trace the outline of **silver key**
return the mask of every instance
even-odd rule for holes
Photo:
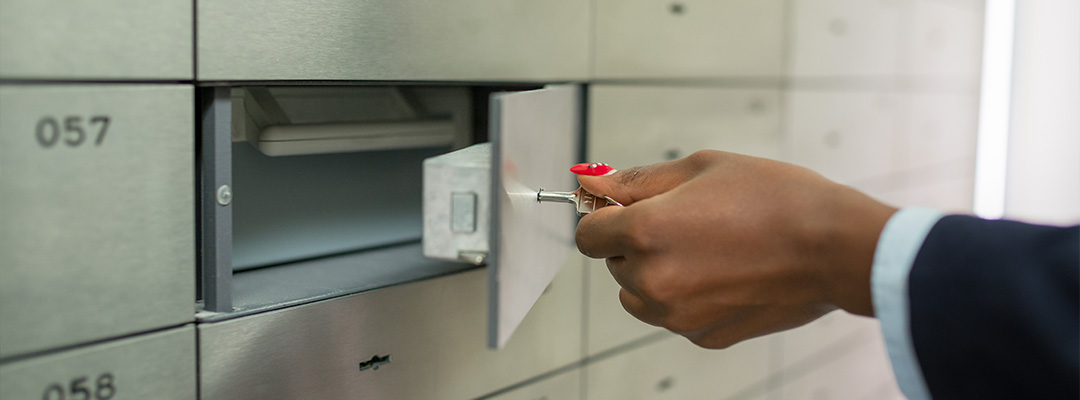
[[[539,190],[537,196],[537,202],[558,202],[575,204],[577,215],[583,215],[588,214],[600,208],[611,205],[622,206],[622,204],[606,195],[599,198],[595,195],[580,188],[572,192],[555,192]]]

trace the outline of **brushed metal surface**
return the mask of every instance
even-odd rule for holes
[[[193,87],[182,85],[27,85],[0,87],[0,223],[0,338],[0,353],[2,357],[167,326],[194,320],[194,218]],[[69,117],[80,117],[87,136],[79,147],[65,143],[77,134],[66,132],[52,148],[43,148],[34,134],[38,124],[46,116],[56,119],[61,130]],[[93,116],[108,116],[111,120],[100,145],[96,145],[100,125],[88,123]]]
[[[286,0],[257,1],[203,0],[198,2],[197,79],[202,80],[447,80],[468,81],[544,81],[585,79],[587,71],[591,6],[588,1],[576,0],[535,1],[515,0],[494,2],[477,0],[430,1],[422,3],[333,0],[301,2]]]
[[[907,55],[905,62],[905,72],[912,75],[930,75],[945,76],[952,80],[979,78],[982,62],[982,49],[985,8],[985,0],[969,0],[941,2],[930,0],[916,0],[911,2],[909,21],[909,32],[906,36],[904,51]]]
[[[112,400],[139,399],[196,400],[196,366],[195,329],[190,325],[180,328],[128,338],[0,365],[0,399],[99,399],[108,398]],[[90,393],[85,398],[78,388],[85,388]],[[51,384],[59,387],[50,389]]]
[[[232,310],[232,277],[233,252],[236,242],[233,237],[233,201],[234,197],[233,179],[232,124],[234,107],[230,89],[226,87],[215,87],[204,91],[200,101],[199,117],[201,125],[198,141],[198,171],[200,175],[198,193],[199,262],[198,283],[199,298],[203,303],[203,310],[213,312],[226,312]],[[218,201],[219,193],[230,193],[228,202]]]
[[[888,357],[883,340],[879,332],[868,332],[869,334],[852,338],[842,347],[833,349],[832,353],[800,368],[786,370],[782,375],[782,385],[771,394],[776,398],[798,400],[831,399],[865,399],[898,400],[908,399],[899,391]]]
[[[1,0],[0,5],[0,77],[31,79],[191,79],[193,74],[193,41],[192,0],[113,0],[106,2],[84,0],[78,1],[54,0]]]
[[[232,302],[230,310],[221,314],[199,313],[199,321],[229,319],[240,315],[253,314],[391,286],[450,274],[477,267],[469,264],[433,260],[423,257],[420,243],[408,243],[400,245],[361,251],[329,257],[324,257],[265,268],[237,271],[231,275],[231,288]]]
[[[880,336],[881,329],[878,320],[857,316],[841,311],[835,311],[800,327],[773,335],[778,341],[782,354],[780,367],[789,368],[798,364],[813,363],[821,359],[832,359],[837,356],[829,354],[839,352],[861,343],[862,339],[871,337]]]
[[[906,13],[911,1],[813,0],[791,0],[790,27],[789,74],[794,77],[829,77],[860,78],[894,76],[902,72],[902,62],[906,23]]]
[[[490,251],[490,236],[492,224],[492,143],[481,143],[463,149],[429,158],[423,161],[424,174],[423,181],[423,252],[426,257],[454,261],[461,261],[462,252],[486,256]],[[473,229],[459,229],[458,224],[462,228],[469,227]],[[458,201],[461,197],[467,201]]]
[[[577,162],[582,123],[582,88],[575,85],[559,85],[539,90],[492,95],[490,130],[493,151],[492,200],[492,239],[489,265],[490,279],[491,346],[498,348],[504,345],[568,257],[577,249],[574,239],[576,216],[573,209],[559,203],[540,203],[537,199],[538,189],[573,191],[578,186],[575,177],[565,169]]]
[[[618,169],[664,161],[672,157],[682,157],[701,149],[716,149],[770,158],[782,158],[782,137],[780,133],[780,95],[778,90],[759,90],[650,86],[591,85],[589,97],[588,161],[609,163]],[[587,346],[590,355],[608,350],[657,331],[655,327],[642,323],[625,312],[618,299],[618,285],[604,266],[604,260],[590,260],[588,270],[588,323]]]
[[[508,345],[499,351],[487,349],[486,328],[487,273],[479,269],[439,278],[221,322],[199,324],[201,398],[205,400],[282,399],[459,399],[474,398],[573,363],[581,357],[581,258],[573,258],[540,301]],[[375,356],[390,356],[391,363],[361,371],[358,364]]]
[[[721,150],[775,159],[782,158],[780,91],[776,89],[742,89],[636,85],[630,86],[608,85],[592,85],[590,89],[588,157],[593,162],[605,162],[617,168],[623,168],[665,161],[686,156],[698,150],[707,149]]]
[[[596,0],[594,79],[661,78],[779,77],[783,74],[785,19],[785,0],[730,0],[726,1],[700,0],[667,2]]]
[[[900,96],[904,105],[904,129],[898,133],[898,143],[894,148],[898,169],[907,170],[922,167],[927,167],[960,159],[974,157],[976,152],[977,127],[979,103],[979,96],[965,93],[910,93]]]
[[[713,399],[750,398],[764,394],[766,388],[765,381],[770,374],[771,337],[753,339],[736,345],[724,350],[710,350],[697,347],[684,338],[672,335],[672,337],[589,364],[586,368],[587,399],[593,400],[652,399]]]
[[[904,145],[902,138],[906,113],[905,96],[896,92],[852,91],[832,90],[828,91],[792,90],[786,93],[785,125],[787,146],[792,162],[812,169],[828,178],[844,184],[857,186],[866,181],[881,181],[888,174],[898,172],[899,167],[897,147]]]
[[[483,398],[485,400],[570,400],[581,399],[581,388],[583,373],[583,369],[574,369],[555,376],[503,393],[490,397]]]

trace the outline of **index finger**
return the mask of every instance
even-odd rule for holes
[[[606,258],[624,255],[627,249],[626,245],[624,223],[624,215],[628,208],[616,206],[607,206],[599,209],[582,217],[577,226],[575,240],[580,252],[590,258]]]

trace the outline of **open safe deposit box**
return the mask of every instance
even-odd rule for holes
[[[577,346],[560,346],[558,334],[544,341],[550,346],[506,347],[517,327],[575,251],[574,230],[577,218],[572,206],[537,202],[538,189],[571,191],[578,186],[567,168],[580,160],[583,122],[581,85],[482,87],[456,86],[374,86],[285,85],[214,87],[201,90],[200,178],[201,264],[198,291],[203,310],[198,313],[204,398],[258,397],[259,390],[237,394],[236,379],[268,380],[279,367],[282,373],[312,373],[311,379],[290,378],[290,382],[333,383],[332,391],[377,390],[425,392],[425,385],[401,382],[464,362],[506,377],[507,383],[572,361],[579,355]],[[377,381],[333,379],[334,374],[354,373],[359,370],[382,370]],[[464,335],[477,346],[437,346]],[[504,371],[508,360],[513,364],[527,367]],[[321,367],[304,372],[308,361]],[[337,360],[348,366],[326,368]],[[566,334],[579,335],[579,329],[565,329]],[[364,293],[330,302],[318,301]]]

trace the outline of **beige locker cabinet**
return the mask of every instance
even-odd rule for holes
[[[627,313],[621,304],[618,295],[620,287],[608,271],[604,259],[597,260],[591,259],[586,262],[588,289],[586,306],[588,319],[586,329],[586,349],[590,356],[614,349],[620,346],[649,335],[666,331],[661,328],[646,324]]]
[[[651,344],[590,363],[586,368],[587,400],[656,399],[722,399],[751,397],[762,394],[766,391],[769,372],[771,338],[767,337],[750,340],[723,350],[711,350],[698,347],[682,337],[673,336]]]
[[[0,78],[16,79],[125,80],[190,80],[193,75],[193,4],[191,0],[113,0],[105,2],[96,1],[32,0],[1,0],[0,5]]]
[[[875,78],[898,75],[901,71],[903,42],[905,38],[905,19],[909,0],[864,1],[860,0],[793,0],[791,4],[789,75],[798,78],[808,77]]]
[[[701,0],[672,2],[596,0],[596,11],[593,79],[725,78],[777,78],[783,75],[785,16],[785,2],[780,0],[729,0],[723,1]]]
[[[194,320],[195,296],[194,134],[193,87],[176,85],[0,85],[0,252],[0,356],[5,357],[175,325]]]
[[[958,86],[974,93],[978,89],[982,58],[982,47],[984,7],[983,0],[912,0],[910,7],[910,12],[907,23],[909,27],[905,42],[905,74],[921,77],[940,79],[932,81],[939,85]]]
[[[194,327],[189,326],[107,342],[37,357],[0,364],[0,399],[38,399],[49,400],[72,399],[131,400],[151,399],[170,400],[196,400],[196,360]]]
[[[537,382],[532,382],[520,387],[488,397],[482,399],[487,400],[571,400],[582,399],[582,369],[574,369],[568,372],[561,373],[553,377],[545,378]]]
[[[771,158],[780,158],[782,145],[779,116],[779,90],[765,90],[648,86],[592,85],[589,99],[588,161],[609,163],[617,168],[623,168],[654,163],[685,156],[701,149],[716,149]],[[625,312],[618,300],[618,286],[611,277],[602,260],[590,260],[588,268],[589,277],[587,347],[589,354],[603,352],[659,330],[639,321]]]
[[[487,274],[482,269],[300,306],[199,326],[201,398],[206,400],[229,399],[313,398],[322,399],[458,399],[478,397],[575,363],[581,356],[582,291],[581,258],[573,258],[562,270],[504,348],[497,350],[487,348]]]
[[[899,136],[899,142],[894,151],[898,169],[936,169],[960,159],[974,158],[977,138],[979,98],[976,94],[944,92],[924,92],[901,95],[905,110],[904,124]]]
[[[880,336],[854,343],[850,347],[827,358],[822,358],[816,363],[786,370],[783,375],[783,381],[779,389],[769,394],[785,400],[851,399],[900,400],[905,398],[900,391],[894,378],[884,344]]]
[[[579,0],[536,1],[518,0],[496,2],[473,0],[427,2],[422,5],[402,2],[360,2],[348,0],[322,0],[306,2],[283,0],[261,1],[202,0],[197,2],[197,79],[202,80],[324,80],[549,81],[583,80],[588,74],[588,43],[591,15],[591,2]]]
[[[894,148],[897,144],[902,128],[904,104],[902,96],[886,92],[858,91],[826,91],[794,90],[788,92],[785,121],[788,161],[811,169],[836,182],[858,186],[864,181],[877,179],[898,169]]]
[[[814,360],[835,358],[830,353],[842,352],[853,346],[866,341],[873,337],[881,337],[880,323],[874,319],[853,315],[838,309],[806,325],[776,334],[781,352],[781,364],[784,369],[801,364],[813,364]]]
[[[780,123],[780,90],[762,89],[730,89],[701,87],[592,85],[589,98],[588,162],[607,162],[618,169],[654,163],[687,156],[698,150],[707,149],[721,150],[769,158],[780,158],[782,146]]]

